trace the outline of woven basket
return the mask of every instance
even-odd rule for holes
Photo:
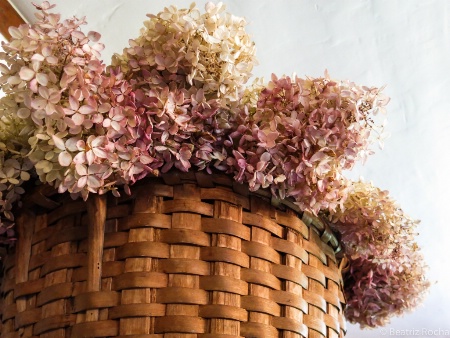
[[[15,247],[16,253],[10,252],[5,256],[1,295],[1,338],[34,337],[48,338],[55,337],[188,338],[275,337],[343,337],[345,332],[343,309],[342,278],[334,252],[339,249],[336,239],[323,223],[305,214],[302,221],[297,212],[270,198],[270,193],[263,191],[255,195],[226,176],[195,173],[179,174],[173,173],[162,178],[145,180],[141,185],[133,187],[131,196],[116,198],[93,195],[87,202],[71,200],[67,194],[59,195],[44,187],[28,195],[17,221],[19,239]]]

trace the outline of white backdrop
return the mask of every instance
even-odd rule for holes
[[[449,165],[450,129],[449,106],[450,100],[450,3],[446,0],[343,0],[339,1],[313,0],[268,1],[264,0],[226,0],[227,10],[236,15],[245,17],[249,23],[248,30],[256,42],[259,65],[254,71],[255,76],[269,78],[271,73],[320,76],[326,68],[334,79],[349,79],[361,84],[377,86],[387,85],[386,92],[392,99],[388,107],[388,131],[393,135],[385,143],[385,149],[372,156],[364,166],[358,166],[351,175],[355,178],[361,176],[390,191],[409,215],[422,220],[419,240],[430,268],[429,278],[435,282],[425,303],[416,311],[392,322],[383,329],[360,331],[358,327],[349,325],[348,337],[418,336],[401,330],[420,330],[420,337],[439,336],[439,330],[450,330],[450,278],[447,260],[450,234],[447,215],[450,199]],[[113,52],[120,52],[130,38],[136,37],[147,13],[157,13],[165,5],[174,4],[180,7],[188,7],[191,1],[109,0],[78,0],[74,1],[56,0],[57,10],[65,16],[86,16],[89,23],[85,30],[96,30],[102,34],[106,49],[103,54],[107,64]],[[29,21],[33,19],[33,8],[28,0],[11,0]],[[200,8],[206,1],[197,1]]]

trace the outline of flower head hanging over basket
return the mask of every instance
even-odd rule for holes
[[[379,89],[331,79],[327,73],[323,78],[276,77],[267,83],[257,80],[247,87],[255,61],[255,45],[245,31],[246,21],[227,13],[223,4],[207,3],[204,14],[193,5],[187,9],[167,8],[157,15],[149,15],[139,36],[106,66],[101,60],[102,46],[98,32],[82,33],[83,19],[60,19],[47,1],[37,7],[37,23],[10,28],[11,42],[2,44],[0,88],[5,94],[0,100],[0,196],[2,244],[11,245],[17,240],[15,268],[13,258],[5,261],[3,320],[7,333],[20,328],[33,335],[66,328],[74,336],[125,336],[133,334],[196,333],[208,338],[219,332],[225,337],[250,336],[278,337],[280,330],[296,337],[308,330],[329,338],[343,334],[340,273],[343,272],[347,320],[366,326],[384,325],[390,318],[416,305],[429,285],[424,276],[424,263],[414,239],[415,222],[406,216],[387,193],[366,183],[348,181],[342,174],[372,153],[370,145],[382,135],[382,128],[373,121],[389,101]],[[341,272],[338,263],[342,258],[350,264]],[[21,301],[30,296],[33,309]],[[67,195],[85,200],[69,202]],[[333,251],[343,247],[337,261]],[[339,243],[329,229],[337,233]]]

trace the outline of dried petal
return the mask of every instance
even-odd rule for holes
[[[58,156],[58,160],[60,165],[64,167],[66,167],[70,165],[72,161],[72,157],[69,152],[65,151],[62,151]]]

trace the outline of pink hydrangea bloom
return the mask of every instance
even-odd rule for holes
[[[278,198],[293,197],[302,210],[309,210],[317,214],[321,210],[332,210],[346,199],[346,182],[342,174],[343,169],[351,169],[356,161],[363,159],[370,153],[371,135],[378,128],[371,123],[370,115],[383,108],[387,101],[376,88],[368,89],[349,82],[334,82],[328,78],[308,79],[283,77],[278,79],[274,74],[272,80],[265,87],[257,86],[254,95],[257,99],[256,106],[250,104],[246,107],[242,123],[230,136],[230,145],[233,149],[227,160],[227,165],[234,170],[236,181],[248,183],[252,191],[261,188],[270,188]]]
[[[332,228],[340,234],[340,239],[349,261],[348,271],[344,275],[344,285],[348,305],[346,309],[346,317],[350,322],[358,323],[363,327],[368,326],[373,327],[387,324],[392,316],[399,315],[413,308],[419,304],[429,286],[429,282],[425,278],[425,267],[422,255],[415,240],[417,222],[408,217],[387,192],[375,187],[369,183],[360,181],[349,184],[349,196],[344,203],[333,212],[329,213]]]

